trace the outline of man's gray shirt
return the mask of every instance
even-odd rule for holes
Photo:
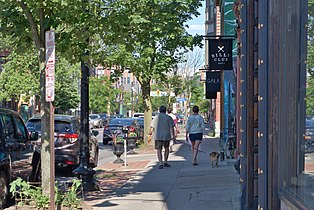
[[[150,127],[154,128],[154,136],[153,136],[155,140],[163,140],[163,141],[167,140],[171,140],[171,130],[175,125],[172,118],[168,115],[164,113],[159,113],[153,120],[151,123]]]

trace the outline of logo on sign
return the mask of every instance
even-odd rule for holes
[[[232,39],[210,39],[209,42],[209,64],[210,70],[231,70],[232,68]]]
[[[206,99],[213,99],[217,98],[217,92],[221,91],[220,90],[220,88],[221,82],[220,84],[221,79],[221,75],[220,71],[216,71],[214,72],[206,72],[206,84],[205,82],[206,88],[206,96],[205,94]]]

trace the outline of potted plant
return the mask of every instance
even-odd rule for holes
[[[124,140],[122,134],[123,133],[115,133],[112,135],[114,151],[113,152],[117,157],[117,158],[113,163],[119,164],[120,163],[124,163],[124,162],[121,158],[121,156],[124,152]]]
[[[137,138],[137,134],[134,132],[134,128],[133,130],[131,129],[127,136],[128,146],[129,150],[128,154],[137,154],[134,150],[134,149],[136,145]]]

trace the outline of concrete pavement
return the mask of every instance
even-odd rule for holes
[[[207,136],[203,141],[198,157],[198,165],[193,167],[190,146],[184,142],[184,135],[180,134],[178,143],[174,145],[174,152],[170,154],[169,160],[170,168],[158,169],[158,165],[155,150],[151,147],[146,149],[147,151],[139,149],[137,155],[127,155],[128,166],[119,165],[115,165],[108,163],[98,167],[103,170],[122,171],[136,171],[127,182],[121,186],[117,187],[112,193],[108,194],[104,191],[97,194],[97,199],[87,199],[85,202],[94,209],[119,210],[192,210],[231,210],[240,209],[240,191],[239,176],[233,166],[234,160],[225,160],[219,162],[219,167],[212,168],[208,153],[215,151],[220,151],[219,138],[211,138]]]

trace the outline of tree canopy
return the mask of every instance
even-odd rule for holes
[[[200,0],[164,0],[160,1],[152,0],[117,0],[109,3],[110,10],[105,10],[103,14],[105,17],[103,24],[105,28],[104,33],[105,39],[103,39],[105,46],[115,45],[114,51],[113,51],[120,63],[122,69],[126,67],[134,74],[141,85],[144,108],[145,125],[144,136],[148,135],[148,129],[152,114],[152,106],[150,96],[150,83],[152,79],[161,74],[169,71],[179,60],[184,52],[191,49],[195,46],[201,44],[202,38],[198,36],[194,37],[186,32],[187,23],[194,16],[199,16],[197,9],[202,5]]]
[[[32,94],[39,94],[39,74],[36,61],[37,59],[32,50],[28,50],[21,54],[14,52],[13,51],[7,59],[7,63],[3,67],[3,71],[0,75],[0,81],[1,87],[0,96],[0,100],[9,100],[13,98],[19,99],[20,95],[24,95],[28,96]]]
[[[101,76],[103,77],[91,77],[89,81],[90,86],[89,91],[89,101],[90,111],[94,113],[106,113],[108,110],[108,103],[111,102],[115,101],[116,96],[120,91],[116,89],[113,88],[113,84],[109,77],[105,76]],[[111,103],[110,111],[114,110],[118,107],[115,103]]]

